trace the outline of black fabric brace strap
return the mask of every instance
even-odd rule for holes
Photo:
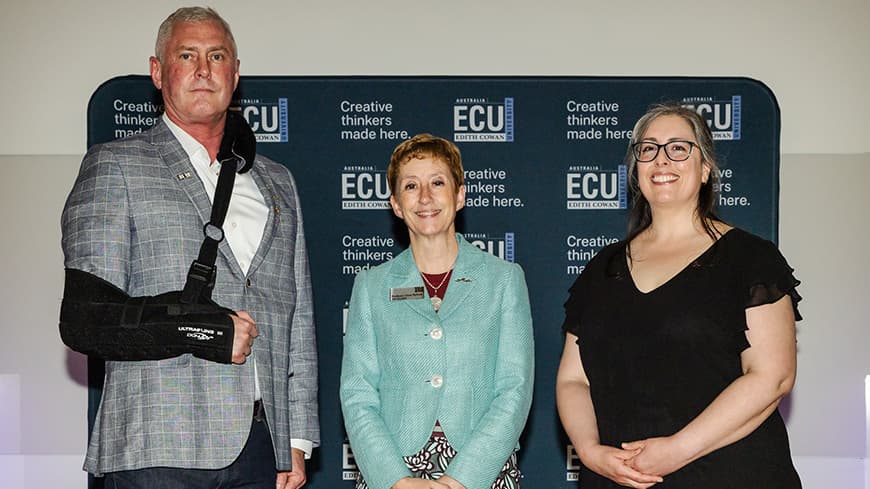
[[[198,302],[200,298],[210,298],[216,277],[216,269],[215,265],[219,243],[224,239],[223,224],[227,213],[237,168],[234,162],[227,161],[226,163],[222,163],[214,196],[210,221],[203,227],[204,239],[198,257],[192,263],[188,273],[186,282],[180,298],[181,303],[192,304]]]
[[[74,269],[67,269],[65,275],[65,290],[60,313],[60,331],[63,342],[75,351],[109,360],[139,361],[170,358],[186,353],[208,360],[221,363],[230,363],[234,336],[233,311],[208,300],[195,304],[184,304],[179,301],[180,292],[175,291],[153,296],[131,297],[110,283],[90,273]]]
[[[223,224],[227,213],[232,193],[236,172],[245,173],[253,163],[256,141],[252,131],[243,117],[235,112],[227,112],[225,130],[217,158],[221,165],[212,205],[210,220],[203,228],[204,239],[197,259],[192,262],[180,300],[187,304],[197,303],[201,298],[209,299],[215,284],[216,270],[215,265],[219,244],[224,238]]]

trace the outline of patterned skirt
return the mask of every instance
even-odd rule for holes
[[[441,429],[440,425],[436,425],[428,441],[422,449],[413,455],[403,457],[404,462],[415,477],[430,480],[435,480],[443,476],[451,460],[455,457],[457,452],[448,442],[446,437]],[[522,475],[518,468],[516,452],[514,450],[509,457],[498,476],[492,484],[490,489],[519,489]],[[369,489],[361,472],[357,476],[355,489]]]

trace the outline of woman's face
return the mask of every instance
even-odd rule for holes
[[[710,168],[706,162],[702,161],[701,150],[695,145],[691,150],[690,156],[685,161],[674,161],[669,158],[664,147],[660,148],[654,160],[647,162],[636,162],[638,181],[641,192],[653,208],[660,206],[690,205],[694,211],[702,184],[709,178]],[[688,141],[697,145],[696,139],[689,123],[678,115],[665,115],[654,119],[648,127],[641,140],[661,144],[676,141]]]
[[[391,205],[395,214],[404,221],[412,237],[433,237],[446,234],[452,236],[455,231],[454,221],[457,211],[464,206],[465,196],[465,186],[457,188],[452,178],[447,164],[440,159],[426,156],[422,159],[412,158],[400,167],[396,188],[390,198]]]

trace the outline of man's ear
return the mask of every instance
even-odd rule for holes
[[[162,89],[162,67],[161,62],[154,56],[149,57],[149,64],[150,74],[152,81],[154,85],[158,90]]]
[[[240,77],[240,73],[239,69],[240,65],[240,60],[236,58],[235,63],[235,72],[234,79],[233,92],[234,90],[234,93],[238,86],[238,84]]]

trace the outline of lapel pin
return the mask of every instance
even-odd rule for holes
[[[182,181],[192,177],[192,173],[189,171],[187,171],[176,175],[176,178],[180,181]]]
[[[455,280],[455,282],[459,282],[468,283],[472,282],[472,279],[465,277],[460,277]]]
[[[280,208],[278,202],[278,198],[276,195],[275,191],[270,186],[269,191],[269,192],[272,198],[273,204],[274,213],[277,215],[280,215]]]

